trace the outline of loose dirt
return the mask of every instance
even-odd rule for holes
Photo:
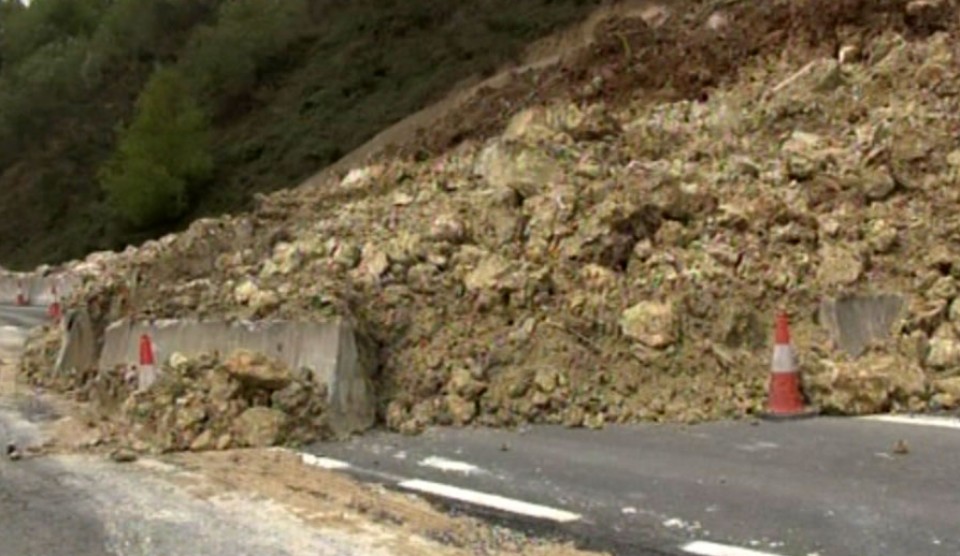
[[[659,13],[624,14],[595,25],[593,42],[554,65],[519,74],[498,90],[479,91],[410,146],[338,178],[262,198],[253,213],[196,222],[188,231],[118,254],[95,254],[69,268],[89,279],[73,301],[88,308],[99,325],[121,316],[320,319],[346,315],[379,345],[380,420],[391,429],[413,433],[431,425],[509,426],[529,422],[589,426],[645,420],[693,422],[750,415],[762,408],[766,395],[773,315],[788,310],[811,401],[835,413],[940,410],[958,405],[960,356],[956,211],[958,93],[955,4],[944,0],[666,3]],[[840,353],[817,320],[818,303],[827,296],[877,290],[903,295],[907,309],[884,343],[855,361]]]

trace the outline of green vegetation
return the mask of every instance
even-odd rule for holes
[[[160,69],[150,78],[138,102],[136,118],[130,128],[124,131],[116,154],[108,163],[102,174],[102,182],[111,203],[126,220],[139,228],[148,228],[174,219],[182,215],[188,207],[187,202],[192,188],[210,178],[213,168],[213,161],[210,152],[208,122],[205,114],[196,101],[183,76],[178,70]]]
[[[486,73],[514,58],[527,43],[585,16],[598,0],[221,0],[33,0],[27,9],[14,0],[0,0],[0,266],[23,267],[81,256],[92,250],[117,248],[177,229],[197,217],[245,208],[253,193],[293,186],[355,148],[387,126],[443,96],[457,82],[473,74]]]

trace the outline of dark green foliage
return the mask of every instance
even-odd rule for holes
[[[182,75],[174,69],[160,69],[151,78],[138,101],[136,118],[130,127],[122,133],[117,153],[106,165],[102,174],[103,186],[110,202],[127,221],[140,228],[149,227],[177,218],[187,209],[191,188],[208,180],[214,167],[209,148],[208,125],[206,118]]]
[[[201,27],[196,30],[180,61],[195,85],[209,97],[222,101],[231,99],[248,92],[256,85],[258,72],[269,62],[280,54],[292,43],[303,37],[308,28],[308,6],[306,0],[233,0],[222,4],[215,24]]]
[[[252,193],[291,187],[343,156],[386,127],[442,97],[455,83],[474,74],[486,74],[517,57],[527,43],[587,15],[597,0],[33,0],[28,9],[11,0],[0,0],[0,266],[21,267],[81,256],[91,249],[117,248],[180,228],[195,217],[245,209]],[[182,114],[167,121],[146,116],[152,98],[169,113]],[[181,76],[176,87],[161,84],[168,71]],[[156,92],[166,87],[182,90],[182,97]],[[122,134],[115,131],[126,122],[132,123]]]

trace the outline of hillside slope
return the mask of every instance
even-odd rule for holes
[[[410,156],[388,156],[350,174],[261,198],[251,213],[195,222],[186,232],[119,254],[98,254],[70,267],[90,280],[73,302],[86,304],[101,324],[122,316],[322,319],[345,314],[380,345],[380,417],[388,427],[412,433],[432,423],[507,425],[530,421],[585,426],[641,420],[697,420],[754,415],[766,399],[773,314],[789,311],[811,399],[830,413],[952,409],[960,403],[960,354],[956,212],[957,140],[957,7],[950,2],[921,0],[883,2],[810,0],[803,2],[678,2],[631,17],[611,19],[596,28],[597,42],[558,65],[526,73],[509,86],[478,94],[413,144]],[[854,361],[837,350],[816,318],[820,300],[832,294],[880,291],[902,295],[906,309],[887,340]],[[484,121],[471,137],[457,123]],[[432,145],[444,152],[431,157],[418,152]]]
[[[488,75],[518,59],[530,42],[585,18],[599,2],[592,0],[510,2],[502,0],[380,2],[373,0],[298,0],[287,5],[303,5],[310,18],[269,22],[260,19],[228,25],[221,15],[232,6],[271,5],[267,0],[155,0],[106,4],[97,0],[36,0],[28,10],[36,15],[17,19],[8,13],[12,0],[1,1],[0,28],[7,29],[0,47],[6,61],[0,72],[0,264],[15,269],[78,258],[94,250],[116,249],[180,228],[200,216],[247,209],[253,194],[290,187],[346,154],[384,128],[440,98],[471,75]],[[139,94],[157,65],[182,67],[199,82],[228,65],[233,81],[201,89],[213,121],[214,177],[200,185],[190,199],[190,210],[173,220],[139,230],[127,227],[106,202],[97,173],[117,147],[118,126],[130,124]],[[236,46],[272,48],[269,54],[244,58]],[[59,26],[61,35],[43,35],[48,26]]]

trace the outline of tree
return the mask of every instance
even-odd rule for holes
[[[139,228],[146,228],[166,222],[181,216],[187,209],[191,191],[211,177],[213,170],[208,119],[182,74],[177,69],[163,68],[156,71],[147,84],[137,102],[135,119],[128,129],[122,131],[117,151],[101,170],[101,183],[111,205],[132,225]]]
[[[47,44],[75,37],[89,37],[94,31],[99,23],[100,17],[109,4],[109,0],[32,0],[28,8],[13,10],[3,25],[4,38],[2,55],[5,63],[17,63],[26,58]]]
[[[199,84],[202,91],[220,101],[228,100],[249,90],[257,83],[257,73],[293,43],[302,37],[310,17],[307,0],[228,0],[221,5],[215,26],[202,26],[194,34],[181,60],[182,65],[192,80]]]

